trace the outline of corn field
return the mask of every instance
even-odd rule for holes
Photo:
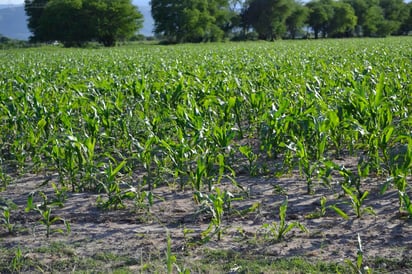
[[[9,186],[26,174],[46,174],[52,178],[42,183],[53,188],[55,198],[71,193],[93,193],[98,195],[96,206],[108,210],[122,210],[137,204],[145,204],[149,209],[157,201],[166,198],[155,196],[156,189],[167,186],[173,191],[191,193],[196,204],[210,214],[210,222],[200,235],[203,242],[218,241],[225,236],[224,226],[230,228],[230,222],[223,224],[222,216],[229,213],[238,199],[247,200],[251,190],[238,178],[285,178],[297,173],[308,198],[325,189],[337,188],[348,200],[349,207],[343,207],[337,201],[328,201],[328,207],[336,216],[354,220],[375,211],[364,205],[369,195],[392,191],[397,194],[393,218],[401,219],[407,227],[412,217],[411,190],[412,155],[412,38],[389,38],[312,41],[287,41],[165,46],[133,45],[109,49],[64,49],[53,47],[0,51],[0,195],[5,202]],[[47,228],[55,224],[42,208],[34,205],[33,200],[42,201],[44,208],[52,207],[51,198],[39,191],[29,195],[27,209],[40,212]],[[266,223],[262,228],[278,242],[293,228],[307,232],[303,224],[295,222],[290,225]],[[285,219],[287,196],[280,209],[279,220]],[[371,190],[367,185],[371,177],[378,182],[378,189]],[[252,205],[245,214],[253,214],[256,205]],[[343,165],[349,158],[353,166]],[[225,184],[231,186],[230,190],[221,186]],[[322,210],[327,207],[321,199]]]

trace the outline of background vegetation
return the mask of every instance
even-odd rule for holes
[[[167,43],[198,42],[233,40],[267,40],[304,38],[379,37],[391,35],[409,35],[412,29],[412,3],[407,3],[400,0],[315,0],[303,3],[295,0],[215,0],[211,1],[195,0],[153,0],[150,2],[152,15],[155,21],[154,32],[157,38]],[[107,46],[113,46],[116,41],[131,39],[142,26],[142,14],[127,0],[94,0],[90,1],[74,0],[25,0],[25,9],[29,18],[28,27],[33,34],[31,41],[36,42],[61,41],[67,46],[79,46],[90,40],[100,42]]]
[[[25,10],[28,16],[28,26],[33,35],[30,40],[33,42],[49,42],[58,41],[64,43],[65,46],[80,46],[86,42],[91,41],[97,41],[106,46],[114,46],[116,41],[130,38],[142,27],[143,17],[136,7],[132,5],[131,0],[89,0],[85,1],[81,0],[25,0]]]

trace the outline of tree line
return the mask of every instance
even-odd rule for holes
[[[32,34],[30,38],[30,42],[41,42],[60,41],[66,46],[80,46],[90,41],[96,41],[101,43],[105,46],[111,46],[115,45],[116,41],[127,39],[136,34],[143,24],[143,16],[130,0],[25,0],[25,11],[28,17],[28,27]]]
[[[412,30],[412,3],[406,3],[400,0],[315,0],[305,3],[293,0],[174,0],[151,0],[151,10],[155,23],[155,33],[172,43],[189,42],[218,41],[228,37],[234,39],[256,39],[271,40],[283,38],[291,39],[312,34],[315,38],[324,37],[344,37],[365,36],[370,37],[394,35],[405,35]]]
[[[298,0],[150,0],[151,11],[155,24],[154,32],[159,37],[170,43],[218,41],[225,39],[241,40],[254,39],[272,40],[277,39],[292,39],[312,35],[316,38],[323,37],[352,37],[356,36],[379,37],[390,35],[404,35],[412,31],[412,3],[406,3],[401,0],[312,0],[304,4]],[[119,40],[128,39],[136,34],[143,24],[143,17],[138,8],[133,5],[131,0],[25,0],[25,10],[28,17],[28,26],[33,35],[29,38],[33,42],[61,41],[66,46],[79,46],[89,41],[97,41],[106,46],[113,46]]]

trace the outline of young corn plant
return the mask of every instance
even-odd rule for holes
[[[262,227],[263,228],[277,241],[282,241],[291,230],[295,228],[299,228],[302,232],[308,233],[308,229],[302,224],[299,222],[295,222],[287,223],[286,220],[286,214],[288,202],[288,201],[287,197],[282,203],[280,207],[279,208],[279,222],[273,222],[270,224],[263,224]]]
[[[247,145],[245,146],[243,146],[239,147],[239,151],[245,156],[248,162],[248,169],[250,176],[256,176],[258,172],[258,168],[256,164],[257,158],[258,160],[258,155],[253,152],[251,146]]]
[[[136,158],[142,163],[144,168],[146,172],[143,179],[143,183],[148,186],[150,192],[154,189],[154,184],[153,180],[154,176],[153,164],[159,163],[157,158],[155,149],[159,141],[158,137],[152,134],[150,134],[144,143],[135,142],[139,150],[136,154]]]
[[[372,273],[372,269],[367,266],[364,265],[364,253],[362,245],[361,240],[359,233],[358,232],[357,239],[358,243],[358,247],[356,261],[355,263],[348,259],[345,260],[345,263],[351,268],[354,273],[363,274],[370,274]]]
[[[318,163],[311,158],[308,153],[308,149],[304,142],[303,142],[296,138],[296,143],[288,144],[290,145],[285,145],[289,150],[294,151],[298,159],[300,173],[305,176],[307,187],[307,192],[308,194],[312,194],[314,193],[313,186],[313,182],[314,176],[317,172],[318,167]]]
[[[58,216],[52,216],[52,206],[55,204],[49,202],[48,198],[45,193],[41,191],[36,191],[38,192],[33,192],[29,194],[27,201],[27,206],[25,210],[27,212],[33,210],[37,212],[41,215],[40,223],[46,226],[46,236],[48,239],[52,231],[63,233],[63,230],[59,228],[52,230],[52,225],[58,222],[63,222],[65,226],[67,233],[70,233],[71,229],[70,223],[66,220]],[[33,202],[34,197],[37,193],[42,199],[42,202],[34,205]]]
[[[408,198],[407,190],[408,184],[408,177],[411,173],[412,167],[412,137],[406,136],[400,136],[398,141],[402,141],[406,144],[399,145],[400,148],[396,149],[392,154],[396,154],[390,157],[391,159],[389,162],[389,169],[390,177],[388,178],[381,191],[381,193],[385,192],[389,184],[393,183],[398,191],[399,205],[399,211],[406,210],[412,218],[410,208],[405,202]]]
[[[110,163],[106,167],[104,171],[104,175],[103,179],[100,183],[100,186],[107,195],[107,200],[102,200],[99,196],[98,204],[104,208],[111,208],[116,209],[124,207],[123,200],[127,198],[130,199],[134,199],[137,195],[136,191],[133,187],[129,187],[126,191],[121,189],[120,184],[121,183],[117,178],[117,176],[127,163],[127,160],[124,160],[118,164],[114,158],[110,157],[111,159]],[[112,161],[114,164],[113,166]]]
[[[195,201],[201,204],[201,206],[206,208],[212,215],[211,221],[207,229],[202,232],[202,237],[205,242],[209,241],[215,234],[220,242],[223,228],[222,226],[223,216],[224,212],[229,212],[231,205],[231,201],[234,196],[228,190],[223,191],[219,188],[214,186],[213,189],[216,192],[205,195],[199,191],[195,192]]]
[[[173,254],[171,250],[172,243],[169,231],[167,231],[167,248],[165,253],[166,257],[166,261],[167,273],[170,274],[174,273],[173,271],[175,267],[177,271],[177,273],[182,274],[190,274],[190,272],[188,269],[182,268],[177,264],[177,260],[176,255]]]
[[[2,222],[2,226],[4,226],[7,230],[9,234],[13,233],[13,231],[15,224],[12,223],[10,219],[11,215],[10,210],[10,208],[6,206],[2,207],[2,215],[0,219]]]
[[[196,149],[198,150],[198,156],[196,161],[196,165],[193,171],[191,170],[188,171],[188,175],[193,187],[196,191],[200,191],[204,184],[206,183],[209,191],[212,191],[213,184],[220,181],[225,167],[224,160],[224,156],[221,154],[215,155],[207,148],[203,148],[197,145]],[[218,175],[216,172],[214,165],[217,160],[219,167]]]
[[[326,215],[326,211],[328,207],[326,205],[327,200],[326,197],[322,196],[320,199],[320,209],[317,209],[316,211],[309,214],[304,217],[310,219],[322,217]]]
[[[350,205],[351,205],[357,218],[361,218],[364,213],[368,213],[374,215],[376,215],[372,207],[368,206],[369,207],[364,207],[364,202],[369,193],[368,191],[362,192],[364,193],[359,193],[356,188],[351,188],[344,185],[341,185],[342,189],[344,190],[345,194],[349,196],[351,201]]]
[[[23,256],[23,253],[20,247],[21,246],[18,246],[13,257],[11,261],[10,260],[9,268],[12,273],[20,273],[26,262],[25,256]]]
[[[52,154],[53,160],[57,166],[58,170],[61,184],[65,185],[66,178],[71,184],[72,190],[73,191],[84,189],[80,183],[78,176],[77,176],[82,169],[85,162],[84,153],[85,149],[84,145],[74,136],[68,135],[64,143],[60,144],[59,140],[56,140],[52,148]]]
[[[350,188],[354,187],[355,188],[359,198],[363,196],[362,185],[362,179],[367,177],[369,174],[370,168],[370,164],[362,158],[358,161],[357,166],[357,172],[353,172],[352,170],[345,168],[347,167],[336,165],[334,166],[338,171],[340,175],[344,177],[344,180],[343,185]]]
[[[409,218],[412,219],[412,204],[411,200],[409,196],[406,192],[399,192],[400,197],[401,197],[403,202],[403,206],[407,213]]]
[[[357,172],[354,172],[348,169],[343,166],[334,165],[334,168],[344,177],[344,181],[341,185],[342,190],[344,191],[345,195],[349,196],[350,200],[350,204],[357,218],[361,218],[363,214],[367,213],[375,215],[373,208],[369,206],[364,208],[364,202],[370,192],[362,190],[362,178],[369,176],[369,163],[361,159],[357,165]],[[349,216],[340,208],[336,204],[330,206],[335,212],[345,219],[349,219]]]
[[[163,153],[167,156],[165,157],[170,160],[172,164],[170,168],[175,181],[179,179],[179,184],[182,191],[185,187],[186,181],[185,174],[187,174],[187,166],[190,159],[194,153],[194,149],[190,145],[189,141],[184,136],[182,131],[178,127],[177,131],[178,139],[177,143],[169,139],[165,140],[164,139],[160,140],[163,149]]]

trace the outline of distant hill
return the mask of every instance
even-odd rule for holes
[[[25,13],[23,5],[8,5],[0,4],[0,34],[9,38],[17,39],[22,40],[27,40],[31,34],[27,27],[27,17]],[[146,36],[153,36],[154,21],[151,15],[150,6],[140,6],[139,9],[145,18],[143,27],[140,31],[140,33]]]

